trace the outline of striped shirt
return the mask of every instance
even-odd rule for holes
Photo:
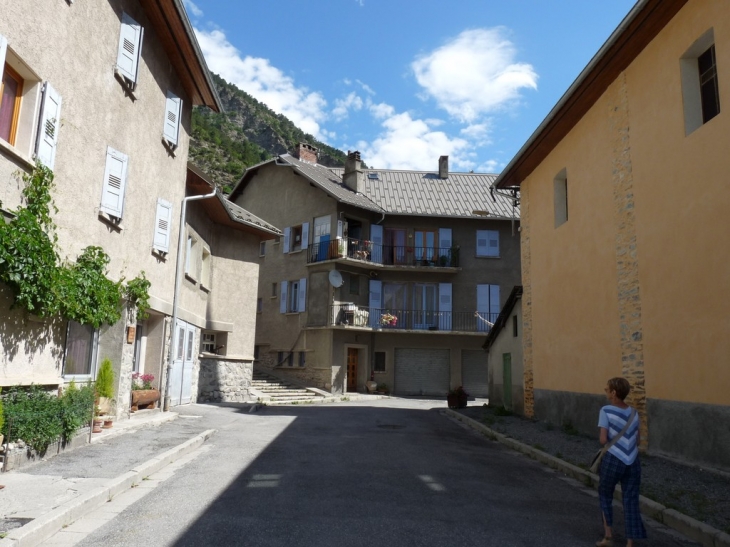
[[[638,455],[638,445],[637,441],[639,429],[639,416],[637,412],[633,421],[624,434],[608,451],[615,456],[625,464],[630,465],[635,461]],[[600,409],[598,426],[608,430],[608,439],[609,441],[619,434],[625,425],[631,413],[632,408],[628,407],[624,409],[611,405],[606,405]]]

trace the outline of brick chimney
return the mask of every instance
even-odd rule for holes
[[[439,161],[439,178],[443,179],[447,179],[449,171],[448,164],[448,156],[440,156]]]
[[[316,164],[318,159],[318,149],[311,145],[302,141],[298,146],[298,159],[304,161]]]
[[[365,176],[361,166],[361,159],[359,151],[352,152],[348,151],[343,178],[343,181],[346,186],[354,191],[363,194],[365,189]]]

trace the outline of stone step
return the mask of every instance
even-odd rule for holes
[[[313,395],[309,397],[295,396],[288,397],[280,396],[271,398],[270,401],[280,402],[301,401],[317,400],[317,397]]]

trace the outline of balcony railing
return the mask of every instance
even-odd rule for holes
[[[401,266],[446,267],[454,268],[459,267],[459,248],[455,246],[445,248],[431,247],[398,246],[383,244],[377,244],[367,240],[360,240],[351,238],[315,243],[308,247],[307,263],[313,263],[343,258],[358,260],[374,264]]]
[[[437,331],[480,332],[488,333],[497,318],[498,313],[473,312],[441,312],[425,310],[410,310],[386,308],[371,308],[349,303],[331,305],[330,326],[355,327],[388,330],[414,330]]]

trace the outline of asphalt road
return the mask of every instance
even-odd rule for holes
[[[597,499],[593,492],[441,415],[431,401],[384,400],[375,402],[314,406],[268,407],[253,415],[234,408],[195,406],[183,408],[181,412],[198,416],[196,427],[218,429],[202,453],[113,520],[92,532],[78,545],[89,546],[310,546],[583,546],[593,545],[602,533]],[[641,545],[669,547],[694,545],[658,524],[647,527],[651,538]],[[615,510],[619,536],[623,525],[620,510]]]

